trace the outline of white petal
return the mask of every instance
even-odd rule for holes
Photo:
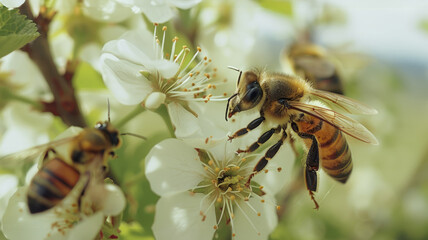
[[[158,92],[154,92],[150,94],[149,95],[146,99],[145,98],[144,105],[147,109],[154,110],[158,108],[159,106],[165,102],[166,96],[164,93]]]
[[[130,9],[120,4],[113,0],[85,0],[83,3],[83,11],[85,15],[99,21],[120,22],[130,17],[133,13]]]
[[[292,174],[293,166],[294,166],[295,156],[289,144],[284,143],[282,147],[274,157],[267,165],[265,169],[269,171],[266,174],[263,170],[254,176],[253,181],[255,181],[264,187],[264,191],[274,195],[282,190],[288,184],[289,184],[294,174]],[[282,169],[278,172],[278,167]],[[256,164],[255,160],[253,163]],[[266,153],[264,151],[262,154]],[[257,162],[259,159],[256,159]]]
[[[71,36],[66,33],[59,33],[61,34],[57,34],[54,38],[52,38],[51,44],[52,54],[54,58],[56,64],[61,72],[64,72],[68,61],[71,57],[73,53],[74,45],[75,44],[74,40]]]
[[[188,192],[184,192],[173,195],[161,197],[157,203],[156,208],[154,224],[153,224],[152,229],[157,240],[168,240],[172,239],[179,240],[187,240],[191,239],[206,240],[210,240],[213,238],[215,221],[215,212],[212,206],[206,214],[206,218],[203,222],[200,213],[201,209],[205,211],[208,207],[208,203],[206,201],[201,205],[204,195],[199,193],[192,195]]]
[[[126,203],[126,200],[124,195],[121,189],[117,186],[113,184],[105,184],[106,195],[104,198],[102,212],[103,212],[105,216],[114,216],[118,215],[122,212],[125,207]]]
[[[154,1],[153,1],[146,0],[141,2],[146,2],[146,3],[142,9],[141,7],[141,11],[148,17],[151,22],[162,23],[163,23],[169,20],[174,16],[174,12],[172,8],[167,4]]]
[[[170,4],[182,9],[187,9],[192,7],[201,2],[201,0],[169,0],[169,2]]]
[[[179,65],[176,63],[163,59],[161,60],[155,61],[152,66],[150,66],[152,68],[154,68],[150,71],[152,72],[155,70],[159,71],[164,78],[170,78],[174,76],[177,72],[179,69]],[[150,68],[149,67],[149,66],[146,67]]]
[[[101,229],[102,225],[104,221],[104,217],[102,213],[98,212],[86,218],[73,227],[67,236],[67,239],[72,240],[78,239],[81,240],[90,240],[94,239]]]
[[[19,89],[19,93],[26,97],[35,98],[39,98],[42,92],[43,94],[43,100],[51,100],[51,94],[48,86],[43,76],[38,68],[34,63],[29,57],[27,53],[18,50],[13,52],[2,58],[2,63],[0,66],[0,71],[5,72],[11,72],[10,81],[18,85],[22,86],[22,89]],[[21,70],[25,68],[25,72]]]
[[[24,3],[25,0],[1,0],[0,3],[2,4],[8,8],[16,8],[20,6]]]
[[[15,240],[24,239],[44,239],[51,230],[51,223],[55,221],[55,216],[51,212],[35,214],[33,215],[29,213],[27,205],[26,196],[26,188],[19,188],[17,192],[10,198],[9,203],[3,216],[2,223],[2,230],[7,239]]]
[[[201,128],[198,128],[198,123],[196,118],[193,114],[186,110],[183,106],[178,103],[174,102],[171,102],[168,106],[168,110],[172,123],[175,128],[175,133],[178,138],[184,138],[188,137],[197,132]]]
[[[114,40],[106,43],[101,51],[104,53],[108,53],[112,54],[116,57],[121,60],[127,61],[137,65],[144,66],[150,63],[155,57],[155,53],[153,49],[152,37],[151,34],[146,31],[139,32],[135,31],[125,33],[119,40]]]
[[[111,54],[105,53],[101,57],[101,70],[104,82],[107,86],[112,92],[119,102],[126,105],[132,105],[140,103],[152,90],[152,88],[149,81],[139,73],[141,66],[133,64],[134,63],[119,60],[116,56]]]
[[[244,202],[240,201],[238,203],[241,208],[240,210],[236,205],[234,208],[235,216],[234,221],[234,225],[236,233],[235,240],[250,240],[267,239],[269,234],[273,231],[276,226],[278,222],[276,212],[276,208],[274,198],[269,195],[264,196],[265,201],[263,204],[259,198],[250,198],[248,202]],[[251,205],[256,211],[255,213],[247,204],[247,203]],[[257,216],[259,212],[261,215]]]
[[[1,174],[0,177],[0,219],[1,219],[3,215],[9,200],[13,194],[17,189],[18,183],[18,179],[16,176],[9,174]]]
[[[145,169],[146,175],[154,192],[161,196],[189,190],[193,188],[202,181],[205,173],[198,156],[197,151],[180,140],[176,139],[167,139],[153,147],[146,158],[146,165]]]

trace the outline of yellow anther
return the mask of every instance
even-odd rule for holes
[[[167,30],[167,26],[163,26],[162,31],[166,31]]]
[[[212,159],[208,161],[208,163],[211,167],[214,163],[214,162]]]

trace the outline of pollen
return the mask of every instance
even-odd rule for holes
[[[201,47],[198,46],[197,49],[198,52],[201,52],[202,51]]]
[[[178,41],[178,37],[174,37],[172,40],[172,42],[177,42]]]
[[[162,31],[166,31],[167,30],[167,26],[163,26]]]
[[[259,212],[258,211],[257,216],[261,216],[261,213]]]
[[[219,226],[215,225],[212,227],[216,230],[219,228],[217,227]]]
[[[268,173],[268,169],[265,169],[264,172],[267,173]]]
[[[208,163],[211,167],[214,163],[214,162],[212,159],[208,161]]]
[[[220,197],[218,197],[216,201],[219,203],[223,202],[222,201],[222,198]]]
[[[280,167],[278,167],[277,170],[279,172],[281,172],[282,168]]]
[[[231,201],[234,201],[236,199],[235,195],[231,195],[230,198]]]
[[[277,205],[276,208],[279,212],[280,208],[281,210],[281,206]]]
[[[216,166],[215,171],[217,174],[220,170],[220,168],[218,167],[217,168]]]
[[[265,200],[263,199],[262,198],[261,203],[265,203]]]
[[[259,188],[261,191],[264,187],[263,186],[259,186]]]
[[[209,79],[210,77],[211,76],[207,73],[206,73],[203,75]],[[210,88],[211,84],[210,85],[209,83],[208,88]]]

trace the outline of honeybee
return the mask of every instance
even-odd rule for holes
[[[42,145],[34,147],[19,153],[5,156],[0,159],[0,166],[9,164],[17,158],[35,161],[33,159],[42,153],[43,158],[42,166],[32,179],[28,188],[27,197],[27,203],[29,212],[33,214],[43,212],[52,208],[57,205],[69,194],[79,181],[85,181],[82,196],[89,183],[93,184],[102,183],[106,170],[107,158],[115,156],[114,150],[120,146],[121,142],[118,130],[113,127],[109,121],[97,123],[94,128],[85,128],[75,136],[58,140]],[[61,154],[56,150],[64,147],[68,148],[65,155]]]
[[[236,93],[231,96],[228,100],[226,111],[226,120],[237,113],[251,109],[256,109],[260,112],[260,116],[252,121],[244,128],[240,129],[230,136],[229,140],[242,136],[261,125],[264,121],[270,121],[276,126],[262,134],[257,141],[244,150],[238,149],[237,153],[254,151],[261,145],[269,140],[273,134],[281,134],[280,140],[269,148],[264,156],[258,161],[246,184],[249,185],[251,179],[256,173],[260,172],[275,155],[281,147],[283,143],[292,132],[286,128],[290,125],[294,135],[303,139],[308,149],[304,171],[306,187],[317,210],[319,206],[314,197],[314,193],[317,189],[317,173],[321,159],[321,166],[327,174],[339,182],[344,183],[348,180],[352,170],[352,162],[351,153],[343,132],[361,141],[375,145],[379,143],[374,135],[361,124],[351,118],[325,107],[315,104],[314,100],[318,99],[340,108],[351,114],[377,114],[376,110],[356,101],[341,95],[316,89],[303,79],[297,76],[278,73],[269,73],[265,71],[254,70],[243,72],[234,68],[239,74]]]
[[[343,94],[343,87],[341,78],[337,70],[336,65],[328,56],[325,50],[319,46],[309,43],[294,43],[288,50],[283,52],[282,59],[283,64],[289,64],[295,74],[312,83],[314,88],[326,91],[335,92],[333,93]]]

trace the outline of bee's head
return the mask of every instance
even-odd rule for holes
[[[112,145],[116,147],[120,145],[121,141],[120,139],[118,130],[112,126],[112,124],[108,121],[104,121],[106,122],[98,122],[95,126],[95,128],[103,132],[107,137]]]
[[[238,80],[236,93],[231,96],[228,100],[228,103],[226,111],[226,120],[231,117],[236,113],[247,110],[251,109],[257,106],[262,99],[264,94],[261,86],[260,85],[261,73],[253,71],[247,71],[243,73],[240,70],[240,74]]]

